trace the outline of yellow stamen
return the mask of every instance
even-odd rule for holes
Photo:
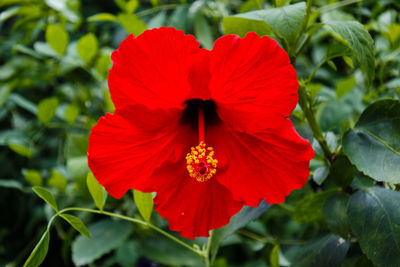
[[[216,174],[218,160],[214,159],[214,151],[212,147],[207,147],[205,143],[202,140],[199,145],[191,148],[191,152],[186,155],[187,169],[190,177],[194,178],[200,182],[204,182],[208,180]]]

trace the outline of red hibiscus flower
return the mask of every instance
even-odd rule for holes
[[[109,88],[116,110],[114,114],[105,114],[93,128],[89,140],[88,161],[93,174],[112,196],[120,198],[129,188],[146,192],[157,192],[155,199],[155,210],[169,221],[170,229],[179,232],[185,237],[208,236],[208,231],[227,224],[230,218],[241,209],[243,205],[256,206],[264,199],[269,203],[281,203],[292,190],[302,187],[306,182],[309,175],[309,161],[314,155],[309,142],[299,136],[288,117],[296,105],[298,84],[296,74],[285,51],[273,40],[267,37],[259,37],[254,33],[248,33],[244,39],[234,35],[227,35],[217,40],[212,51],[201,49],[193,36],[171,28],[162,28],[146,31],[136,38],[131,34],[112,55],[113,66],[109,74]]]

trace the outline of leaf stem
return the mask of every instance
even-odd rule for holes
[[[129,217],[122,215],[109,212],[85,208],[71,207],[72,208],[67,208],[59,211],[59,212],[55,214],[49,222],[49,226],[54,219],[54,218],[62,214],[63,213],[70,211],[80,211],[93,213],[106,215],[112,217],[118,218],[122,220],[125,220],[130,222],[147,226],[165,236],[175,242],[195,253],[199,256],[204,258],[204,253],[201,251],[194,248],[182,241],[163,230],[152,224],[141,220]]]

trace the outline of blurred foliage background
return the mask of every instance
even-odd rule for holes
[[[70,206],[96,208],[87,187],[90,177],[86,156],[90,129],[103,114],[114,110],[107,88],[107,71],[111,66],[110,54],[129,33],[137,35],[148,29],[169,25],[194,35],[204,48],[211,49],[216,38],[231,33],[244,36],[249,30],[275,38],[288,52],[297,71],[300,82],[300,101],[291,118],[299,132],[313,144],[316,156],[311,163],[311,176],[305,187],[292,193],[284,203],[272,206],[262,205],[261,212],[243,211],[240,223],[225,229],[225,236],[213,266],[358,266],[400,266],[400,132],[400,3],[396,0],[316,0],[307,2],[284,0],[265,1],[259,0],[214,0],[178,1],[156,0],[145,1],[131,0],[100,1],[88,0],[0,0],[0,237],[0,266],[22,266],[37,243],[54,211],[33,193],[31,186],[42,186],[51,191],[61,209]],[[61,219],[56,220],[50,231],[51,236],[49,252],[42,266],[200,266],[201,258],[145,226],[129,223],[90,213],[75,213],[89,228],[91,239],[82,236]],[[130,192],[119,201],[108,196],[104,209],[135,218],[142,217]],[[151,223],[167,230],[168,223],[153,211]],[[200,238],[193,241],[200,246],[207,240]],[[305,17],[308,21],[305,26],[301,23]]]

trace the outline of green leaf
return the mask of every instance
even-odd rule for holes
[[[318,192],[307,196],[302,199],[296,204],[294,208],[293,217],[297,222],[302,223],[317,221],[322,219],[323,217],[322,213],[322,209],[326,199],[337,192],[339,190],[334,188],[332,189]]]
[[[325,23],[332,34],[339,39],[349,46],[352,50],[356,58],[360,65],[361,69],[364,73],[367,79],[367,83],[370,84],[374,78],[375,74],[375,65],[374,50],[373,39],[363,25],[356,21],[330,21]]]
[[[332,196],[328,198],[323,206],[323,214],[329,228],[332,232],[344,238],[347,238],[350,231],[350,225],[348,217],[346,211],[347,206],[350,196],[344,193],[340,193]]]
[[[137,9],[139,6],[139,0],[131,0],[127,2],[126,1],[125,7],[125,11],[126,9],[127,13],[134,13]]]
[[[12,87],[11,84],[6,84],[8,85],[1,86],[0,89],[0,107],[5,103],[6,103],[7,100],[9,95],[13,89],[13,85]]]
[[[65,220],[75,229],[80,233],[88,238],[90,238],[90,234],[84,223],[77,217],[72,215],[66,214],[61,214],[60,216]]]
[[[279,245],[275,245],[271,251],[270,256],[270,263],[271,267],[277,267],[281,266],[279,264],[279,250],[280,246]]]
[[[104,187],[98,183],[92,172],[89,172],[87,176],[87,183],[88,189],[94,201],[97,208],[102,211],[104,206],[105,200],[105,196],[104,198],[105,192]]]
[[[39,171],[35,170],[29,170],[23,169],[22,172],[25,179],[25,180],[33,186],[41,186],[43,183],[43,179]]]
[[[30,147],[20,144],[9,144],[8,147],[15,152],[19,154],[28,158],[32,157],[33,153],[33,151]]]
[[[65,118],[68,123],[72,125],[74,123],[80,112],[79,108],[74,104],[69,104],[65,110]]]
[[[87,21],[90,22],[107,21],[113,21],[111,22],[117,21],[117,17],[112,14],[108,13],[101,13],[88,17]]]
[[[348,251],[350,244],[350,242],[332,234],[330,234],[319,238],[311,239],[300,251],[296,256],[293,261],[296,267],[322,267],[341,266],[342,263]]]
[[[396,184],[400,183],[400,100],[389,99],[378,101],[369,106],[362,114],[354,129],[347,132],[343,138],[343,145],[344,151],[350,160],[357,168],[365,174],[378,181],[390,182]]]
[[[64,0],[45,0],[44,2],[50,7],[58,11],[70,21],[73,22],[75,22],[79,20],[79,17],[76,11],[71,9],[69,4],[67,3],[72,1]]]
[[[111,67],[111,59],[110,55],[101,55],[96,62],[95,67],[99,75],[103,78],[107,78],[108,74],[108,71]]]
[[[200,15],[195,18],[194,22],[194,31],[196,38],[204,48],[211,50],[213,46],[214,40],[212,33],[212,30],[205,17]]]
[[[58,209],[57,204],[53,195],[49,190],[40,186],[35,186],[32,188],[34,192],[48,204],[56,211],[58,212]]]
[[[136,263],[139,259],[141,256],[140,248],[141,246],[137,241],[131,240],[127,240],[129,241],[126,241],[116,249],[115,256],[117,262],[124,267],[128,267],[137,266]]]
[[[163,264],[169,266],[191,266],[196,267],[204,265],[204,261],[202,258],[168,238],[157,233],[147,237],[140,243],[140,251],[142,255],[151,260],[155,262]],[[182,240],[189,245],[197,244],[190,240]],[[173,236],[174,236],[182,241],[181,237],[174,233]]]
[[[346,187],[351,184],[355,174],[355,169],[351,163],[346,156],[342,155],[339,155],[333,162],[330,168],[330,172],[328,178],[329,179],[333,181],[338,185],[344,187]]]
[[[271,33],[269,29],[267,24],[263,21],[254,20],[252,19],[248,19],[240,17],[233,16],[231,17],[225,17],[222,21],[222,26],[224,34],[236,34],[240,36],[241,37],[245,37],[248,32],[254,32],[261,36],[267,35]]]
[[[38,109],[36,105],[29,100],[25,98],[18,94],[12,93],[11,93],[8,98],[9,101],[13,102],[20,107],[36,115],[38,111]]]
[[[55,97],[51,97],[43,100],[38,104],[38,111],[37,115],[40,121],[47,125],[55,115],[59,102],[57,98]]]
[[[40,265],[46,257],[48,250],[50,238],[50,233],[48,228],[42,236],[40,240],[37,244],[32,252],[24,264],[23,267],[35,267],[40,266]]]
[[[145,220],[145,221],[149,222],[150,220],[153,208],[153,198],[152,193],[144,193],[137,190],[133,190],[134,196],[134,200],[137,206],[140,213]]]
[[[65,52],[68,44],[68,40],[69,40],[68,34],[64,29],[63,27],[57,24],[51,24],[47,26],[45,36],[46,41],[58,54],[63,55]]]
[[[239,18],[243,20],[236,20],[236,22],[246,24],[239,28],[246,27],[248,31],[254,31],[256,29],[264,33],[261,35],[265,35],[266,30],[268,29],[278,37],[284,39],[290,47],[293,47],[301,29],[302,22],[306,14],[306,5],[304,1],[296,4],[270,9],[253,11],[233,16],[235,18]],[[224,32],[226,34],[231,32],[225,32],[226,27],[232,29],[232,22],[231,17],[226,17],[223,22]],[[264,22],[266,24],[253,23],[256,27],[254,30],[248,27],[249,22],[242,19]]]
[[[88,228],[91,238],[89,239],[80,235],[72,242],[72,260],[75,265],[80,266],[91,263],[105,254],[119,247],[131,232],[131,224],[125,221],[113,221],[109,219],[105,219],[90,225]]]
[[[352,229],[357,238],[362,250],[372,262],[378,266],[393,267],[400,266],[400,205],[400,192],[385,189],[377,187],[366,188],[357,192],[350,198],[347,211]]]
[[[130,14],[120,13],[117,18],[120,23],[125,29],[128,33],[132,33],[135,36],[137,36],[144,32],[147,28],[146,24],[138,17],[134,15]]]
[[[68,182],[66,178],[64,176],[54,169],[51,171],[51,175],[47,183],[48,185],[49,186],[55,188],[61,192],[65,192]]]
[[[89,64],[97,54],[98,52],[98,41],[96,37],[93,33],[88,33],[79,39],[77,46],[77,50],[79,55],[85,63],[85,64]]]
[[[353,89],[356,84],[356,79],[352,76],[349,77],[344,79],[343,79],[338,82],[336,86],[336,93],[339,99],[341,98]]]
[[[249,207],[247,206],[243,207],[241,211],[232,217],[228,225],[214,230],[212,242],[211,247],[211,254],[214,259],[222,242],[223,241],[237,230],[247,225],[252,220],[256,219],[269,209],[270,205],[263,201],[256,207]]]
[[[313,173],[313,180],[319,185],[320,185],[324,182],[327,177],[329,173],[329,168],[326,166],[321,166],[323,167],[318,167]]]

